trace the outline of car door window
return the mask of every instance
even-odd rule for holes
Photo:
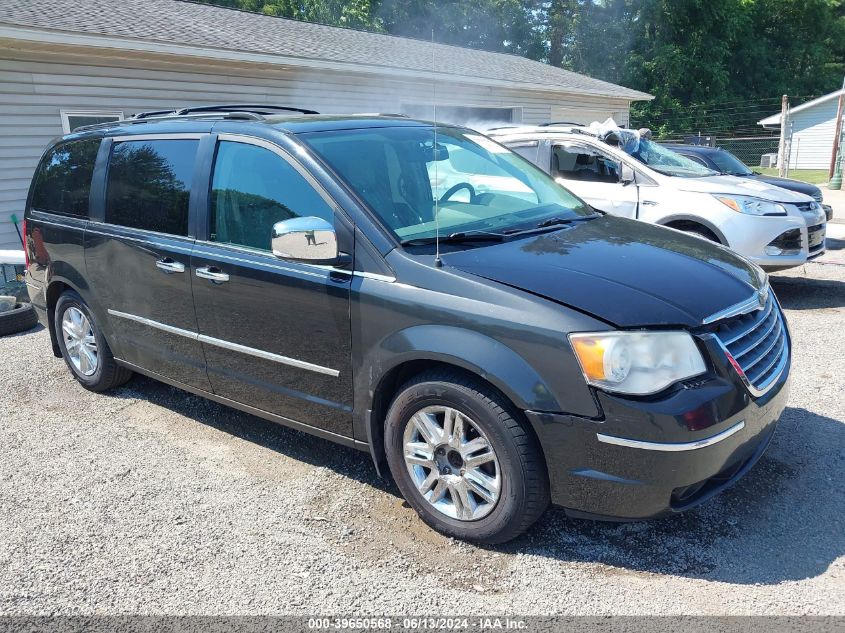
[[[620,183],[620,167],[618,161],[593,149],[583,145],[565,144],[555,146],[552,155],[552,169],[554,177],[561,177],[567,180],[573,180],[608,183]]]
[[[682,153],[681,155],[705,167],[709,167],[706,161],[698,156],[693,154]]]
[[[512,150],[528,160],[534,164],[539,165],[539,142],[535,141],[533,142],[524,142],[508,144],[507,146]]]
[[[109,164],[105,219],[107,223],[185,237],[188,233],[188,211],[190,188],[199,141],[192,139],[157,139],[147,140],[114,142]]]
[[[334,210],[299,172],[287,161],[269,149],[255,145],[234,141],[221,141],[218,146],[212,181],[210,236],[211,241],[243,246],[266,251],[270,251],[272,227],[275,223],[297,217],[316,216],[334,223]]]

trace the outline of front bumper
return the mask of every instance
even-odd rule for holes
[[[595,392],[605,416],[602,421],[548,413],[526,412],[544,450],[549,472],[553,504],[564,507],[571,516],[616,520],[638,520],[686,510],[709,499],[734,483],[748,471],[764,452],[786,403],[789,385],[789,364],[766,395],[754,398],[737,375],[728,368],[717,368],[715,374],[686,382],[669,394],[657,399],[635,399]]]
[[[787,216],[756,216],[736,214],[728,219],[721,228],[728,241],[729,247],[768,271],[784,270],[802,265],[808,260],[822,255],[825,251],[826,214],[820,205],[803,210],[797,205],[783,203]],[[781,239],[792,231],[800,235],[793,246],[784,254],[771,253],[768,247],[779,245]]]
[[[823,204],[822,203],[822,207],[825,213],[826,221],[828,222],[832,220],[833,218],[833,209],[831,205]]]

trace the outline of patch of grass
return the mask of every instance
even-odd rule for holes
[[[789,178],[813,184],[820,185],[828,183],[828,171],[825,169],[803,169],[801,170],[790,170],[789,174]],[[777,168],[753,168],[761,173],[772,176],[777,176],[778,172]]]

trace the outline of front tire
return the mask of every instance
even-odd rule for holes
[[[427,371],[404,385],[393,401],[387,414],[385,440],[388,463],[392,474],[404,497],[430,527],[450,537],[490,544],[511,540],[526,530],[542,515],[550,502],[547,471],[537,440],[508,401],[494,389],[473,377],[459,371]]]
[[[88,307],[75,291],[66,291],[57,302],[54,315],[54,325],[62,356],[74,377],[84,387],[92,391],[99,392],[124,384],[131,378],[133,372],[117,364],[107,343],[100,329],[97,325]]]

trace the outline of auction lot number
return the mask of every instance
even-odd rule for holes
[[[307,622],[307,628],[317,630],[378,630],[395,628],[399,630],[460,630],[465,629],[488,630],[520,630],[526,628],[525,621],[506,618],[478,618],[406,617],[402,618],[374,617],[324,618],[309,618]]]

